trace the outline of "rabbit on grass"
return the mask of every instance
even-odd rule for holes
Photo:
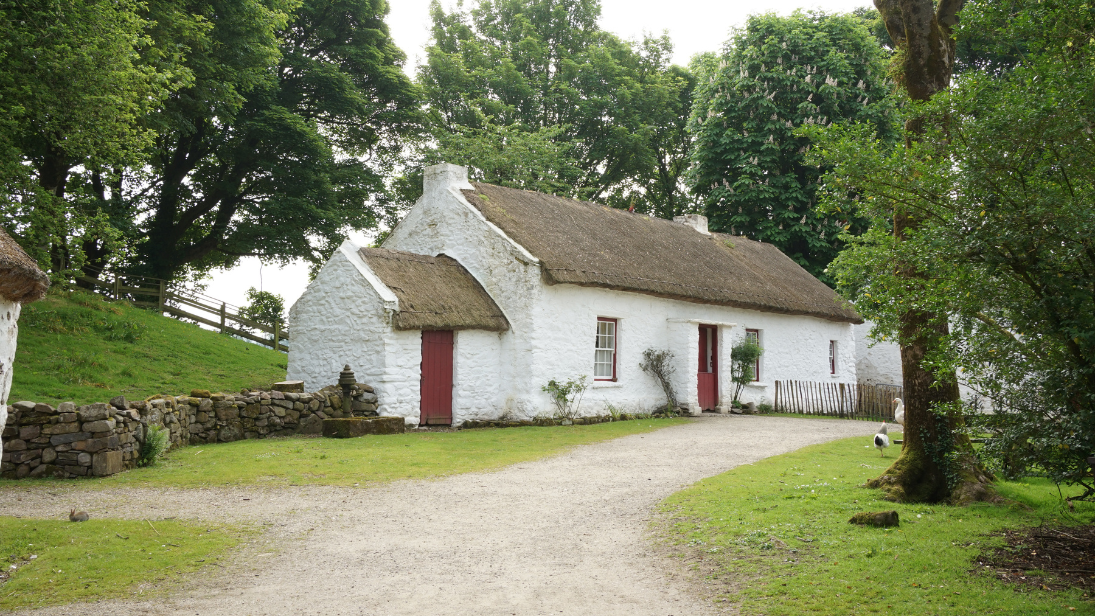
[[[89,514],[85,511],[81,511],[77,512],[75,508],[72,508],[70,512],[69,519],[72,522],[84,522],[89,520]]]

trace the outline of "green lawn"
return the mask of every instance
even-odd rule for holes
[[[146,596],[158,594],[191,576],[194,572],[218,562],[253,531],[244,528],[193,522],[109,520],[94,519],[83,523],[71,523],[65,520],[22,519],[0,516],[0,567],[11,574],[11,579],[0,585],[0,610],[38,607],[138,595]]]
[[[121,485],[190,487],[251,484],[268,485],[316,485],[365,486],[402,479],[430,478],[469,472],[487,471],[560,453],[575,446],[603,441],[627,435],[644,433],[687,421],[679,419],[652,419],[605,423],[596,425],[467,430],[455,432],[424,432],[343,439],[294,437],[186,447],[171,452],[154,467],[138,469],[98,480],[94,483],[106,488]]]
[[[999,492],[1013,503],[1009,505],[975,505],[963,508],[935,505],[901,505],[880,500],[878,491],[861,487],[866,480],[878,476],[895,459],[898,447],[890,447],[884,460],[864,436],[815,446],[739,468],[698,483],[666,500],[662,506],[672,520],[670,540],[677,542],[683,553],[704,558],[701,570],[725,591],[717,600],[741,604],[741,614],[790,615],[1010,615],[1095,613],[1095,605],[1078,591],[1051,592],[1010,587],[985,573],[973,559],[987,548],[1003,545],[1002,539],[989,535],[1002,529],[1038,525],[1091,523],[1095,516],[1094,506],[1078,502],[1074,513],[1063,508],[1055,485],[1041,479],[998,483]],[[858,527],[846,522],[855,512],[897,509],[902,523],[897,530]]]
[[[278,352],[119,302],[104,301],[100,296],[82,291],[53,291],[44,300],[24,306],[19,322],[19,336],[10,401],[28,400],[55,404],[62,401],[72,401],[78,404],[106,401],[120,394],[132,399],[142,399],[155,394],[185,395],[195,388],[217,391],[237,391],[244,387],[269,387],[271,383],[285,379],[286,356]]]

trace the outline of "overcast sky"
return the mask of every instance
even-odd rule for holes
[[[674,44],[674,62],[685,66],[694,54],[721,49],[732,28],[742,26],[748,14],[770,12],[789,14],[798,8],[823,10],[827,12],[846,12],[861,6],[871,6],[870,0],[825,0],[812,2],[801,0],[763,0],[759,2],[735,2],[703,0],[602,0],[601,28],[627,39],[640,40],[644,32],[658,35],[667,30]],[[232,270],[215,272],[206,292],[210,296],[235,305],[243,305],[247,288],[252,287],[279,294],[285,299],[287,310],[303,292],[307,284],[307,265],[297,264],[282,268],[261,265],[257,259],[249,258]],[[408,56],[407,73],[413,76],[415,65],[424,58],[424,48],[429,38],[429,0],[388,0],[391,8],[388,20],[393,39]],[[451,0],[442,0],[442,6],[450,9],[457,4]],[[366,242],[366,236],[355,234],[355,241]],[[472,6],[469,0],[464,7]]]

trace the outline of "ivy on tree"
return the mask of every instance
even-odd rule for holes
[[[876,335],[897,339],[920,355],[919,365],[937,382],[926,390],[954,394],[954,373],[961,367],[964,382],[992,403],[992,414],[972,414],[970,430],[993,433],[979,453],[988,465],[1012,477],[1035,467],[1058,483],[1081,486],[1078,498],[1091,499],[1095,494],[1086,459],[1095,449],[1095,250],[1095,153],[1090,140],[1095,121],[1095,45],[1090,38],[1095,22],[1081,1],[1067,0],[1052,5],[1009,2],[970,5],[964,9],[956,37],[973,36],[984,45],[978,57],[1005,58],[1020,45],[1025,50],[1019,61],[970,64],[957,84],[908,109],[909,118],[920,130],[905,148],[888,149],[865,126],[819,132],[819,154],[837,170],[828,178],[830,208],[853,208],[874,220],[870,231],[850,244],[833,265],[843,291],[856,300],[858,310],[876,323]],[[955,397],[907,414],[906,444],[910,437],[926,450],[950,443],[936,472],[945,475],[940,494],[969,485],[975,467],[960,433]],[[933,484],[931,471],[920,478],[903,471],[908,465],[887,472],[905,488]],[[896,238],[889,230],[894,212],[909,218]]]
[[[872,124],[881,136],[892,136],[893,106],[885,73],[886,54],[860,16],[797,12],[787,18],[771,14],[750,16],[744,29],[736,32],[721,55],[702,56],[692,65],[698,80],[689,125],[695,140],[691,156],[690,184],[700,198],[712,229],[773,244],[819,279],[832,283],[825,269],[844,244],[839,238],[841,231],[862,232],[862,220],[845,212],[819,212],[815,193],[826,169],[805,160],[809,139],[795,132],[798,127],[855,121]]]

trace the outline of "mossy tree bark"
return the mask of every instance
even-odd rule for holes
[[[889,499],[901,501],[962,503],[996,498],[990,486],[992,478],[978,463],[968,438],[956,432],[962,419],[956,413],[938,414],[932,410],[949,404],[951,409],[959,399],[956,375],[933,373],[923,365],[932,340],[947,334],[945,318],[920,311],[909,311],[901,317],[902,341],[901,356],[905,402],[905,426],[902,453],[891,467],[867,485],[885,490]],[[956,44],[951,31],[965,0],[939,0],[938,5],[931,0],[874,0],[898,52],[898,79],[913,101],[925,101],[949,87],[954,64]],[[918,226],[915,216],[895,205],[894,236],[899,241]],[[905,122],[906,143],[911,144],[924,134],[924,118],[916,117]],[[914,268],[898,266],[900,274],[909,278],[920,275]]]

